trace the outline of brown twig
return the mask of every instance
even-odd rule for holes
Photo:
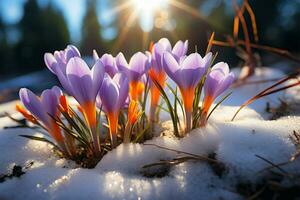
[[[248,13],[250,16],[252,26],[253,32],[253,34],[255,42],[258,42],[259,40],[257,27],[256,18],[254,12],[249,3],[248,0],[243,1],[246,3],[244,4]]]
[[[235,88],[240,86],[243,85],[259,84],[264,83],[272,82],[280,80],[279,78],[276,78],[272,79],[268,79],[260,80],[250,81],[246,81],[240,82],[242,81],[235,82],[232,86],[232,88]]]
[[[288,173],[283,169],[279,166],[271,161],[261,156],[256,154],[255,156],[258,158],[259,158],[264,161],[271,165],[273,167],[277,169],[283,173],[283,174],[288,175]]]
[[[234,115],[231,121],[233,121],[239,112],[246,106],[250,104],[254,101],[260,98],[277,92],[288,89],[289,88],[294,87],[300,85],[300,80],[298,80],[298,82],[291,84],[288,85],[277,89],[272,89],[274,88],[279,85],[280,85],[289,80],[296,77],[300,74],[300,70],[296,72],[291,74],[280,80],[274,84],[267,88],[262,91],[248,100],[242,104]]]

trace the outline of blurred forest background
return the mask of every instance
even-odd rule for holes
[[[212,31],[216,31],[216,38],[222,40],[232,33],[234,11],[231,0],[169,0],[174,1],[174,5],[168,4],[168,0],[155,0],[147,1],[150,6],[137,9],[136,5],[143,0],[7,0],[0,0],[0,82],[19,75],[46,69],[43,59],[43,53],[65,48],[69,44],[77,45],[84,56],[91,56],[93,48],[97,50],[100,55],[106,52],[116,55],[120,51],[124,52],[128,57],[137,51],[144,51],[148,49],[150,41],[156,41],[162,37],[168,37],[173,43],[178,40],[189,40],[189,48],[192,52],[197,45],[198,52],[204,54],[206,47],[207,41]],[[255,13],[259,36],[259,43],[288,50],[294,54],[299,56],[300,48],[300,0],[248,0]],[[236,67],[239,63],[234,51],[229,48],[213,49],[219,52],[219,58]],[[263,53],[262,58],[264,65],[270,65],[282,58]],[[161,5],[150,5],[156,2]]]

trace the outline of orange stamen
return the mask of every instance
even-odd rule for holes
[[[140,81],[132,81],[131,80],[130,85],[129,91],[131,100],[137,101],[144,91],[144,83]]]
[[[137,121],[138,117],[140,114],[139,110],[138,109],[138,102],[136,101],[131,101],[128,108],[128,122],[132,125]]]
[[[36,118],[23,108],[20,104],[16,104],[16,110],[23,115],[24,118],[31,122],[35,124],[37,124],[37,122]]]

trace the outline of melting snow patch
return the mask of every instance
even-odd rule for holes
[[[1,129],[0,134],[0,148],[1,152],[0,159],[0,169],[2,174],[7,173],[10,166],[15,163],[23,166],[30,162],[35,162],[22,177],[7,180],[0,184],[0,199],[30,199],[34,198],[45,199],[81,199],[85,198],[92,199],[194,199],[198,197],[205,199],[239,199],[243,198],[235,191],[235,185],[241,180],[253,182],[259,181],[263,173],[257,173],[270,165],[260,159],[256,155],[261,156],[275,163],[285,162],[296,149],[289,137],[294,130],[300,131],[300,117],[287,117],[274,121],[265,121],[253,110],[245,108],[233,123],[229,119],[238,107],[220,106],[217,116],[212,116],[207,127],[194,130],[186,137],[179,140],[165,135],[146,142],[178,150],[200,155],[206,155],[215,154],[217,160],[225,164],[226,170],[221,176],[215,173],[211,166],[205,162],[199,162],[191,161],[182,163],[171,168],[165,176],[160,178],[146,178],[140,172],[142,166],[163,160],[175,158],[177,154],[173,152],[142,144],[123,144],[114,150],[108,153],[94,169],[85,169],[75,168],[65,160],[55,157],[51,152],[51,147],[45,143],[27,140],[18,136],[18,134],[38,134],[28,129]],[[300,170],[300,165],[296,163],[285,168],[291,171]],[[7,118],[1,118],[1,124],[13,125]],[[166,122],[165,127],[171,128],[170,123]]]

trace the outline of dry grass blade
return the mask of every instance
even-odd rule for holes
[[[257,155],[254,155],[258,158],[259,158],[264,161],[271,165],[273,167],[277,169],[283,173],[283,174],[288,175],[289,175],[286,171],[276,164],[265,158],[261,156]]]
[[[213,32],[210,37],[209,42],[208,40],[208,45],[206,50],[206,54],[208,54],[211,50],[213,44],[215,33],[216,32]]]
[[[243,15],[243,9],[242,9],[237,5],[236,1],[233,1],[233,5],[237,16],[238,17],[241,24],[245,40],[245,44],[246,50],[249,56],[251,57],[252,53],[252,52],[250,44],[251,43],[250,40],[249,31],[248,33],[247,25],[246,21]],[[245,0],[244,3],[245,5]]]
[[[263,83],[274,82],[280,80],[280,78],[274,78],[272,79],[265,79],[261,80],[247,81],[238,81],[236,82],[230,87],[235,88],[236,88],[242,85],[244,86],[244,85],[259,84]]]
[[[234,18],[233,33],[233,37],[234,39],[238,39],[239,24],[239,20],[238,16],[235,16]]]
[[[177,165],[184,162],[192,160],[197,161],[202,161],[204,160],[200,159],[190,156],[186,156],[186,157],[175,158],[170,160],[162,160],[159,162],[154,163],[142,166],[142,168],[146,168],[158,166],[163,165]]]
[[[254,194],[247,198],[247,200],[254,200],[258,198],[267,188],[267,186],[265,186],[263,187]]]
[[[257,28],[256,18],[252,8],[251,7],[248,1],[248,0],[243,1],[245,2],[245,6],[247,11],[250,16],[252,26],[253,32],[253,34],[255,42],[258,42],[259,40]]]
[[[291,60],[296,62],[300,62],[300,59],[292,54],[288,51],[287,50],[278,48],[272,47],[265,45],[256,44],[250,43],[250,46],[253,48],[266,51],[269,52],[285,57]],[[245,45],[245,41],[241,40],[238,40],[237,43],[239,45]],[[218,42],[214,41],[213,43],[216,45],[218,45]],[[231,47],[233,46],[229,44],[231,43],[227,43],[226,46],[232,46]],[[225,42],[223,43],[219,43],[224,46],[225,46]]]
[[[219,162],[217,160],[204,156],[190,153],[178,150],[165,147],[154,144],[151,144],[147,143],[143,145],[151,146],[155,146],[155,147],[169,151],[175,152],[179,154],[183,154],[194,157],[195,158],[199,160],[199,159],[203,161],[211,162],[212,163],[216,163],[218,164]]]
[[[297,82],[277,89],[273,89],[277,86],[282,84],[287,81],[296,77],[300,74],[300,71],[298,71],[294,73],[289,75],[282,79],[277,82],[264,90],[248,100],[240,106],[240,107],[234,115],[231,121],[233,121],[239,112],[246,106],[250,104],[254,101],[260,98],[277,92],[288,89],[289,88],[294,87],[300,85],[300,81]]]
[[[256,44],[250,43],[250,45],[252,48],[262,50],[268,52],[273,53],[291,60],[296,62],[299,63],[300,63],[300,59],[292,54],[288,51],[287,50],[278,48],[272,47],[265,45]],[[229,41],[226,42],[222,41],[214,40],[212,43],[212,44],[217,46],[235,48],[237,44],[238,45],[245,45],[245,41],[241,40],[238,40],[236,43],[236,44]]]

